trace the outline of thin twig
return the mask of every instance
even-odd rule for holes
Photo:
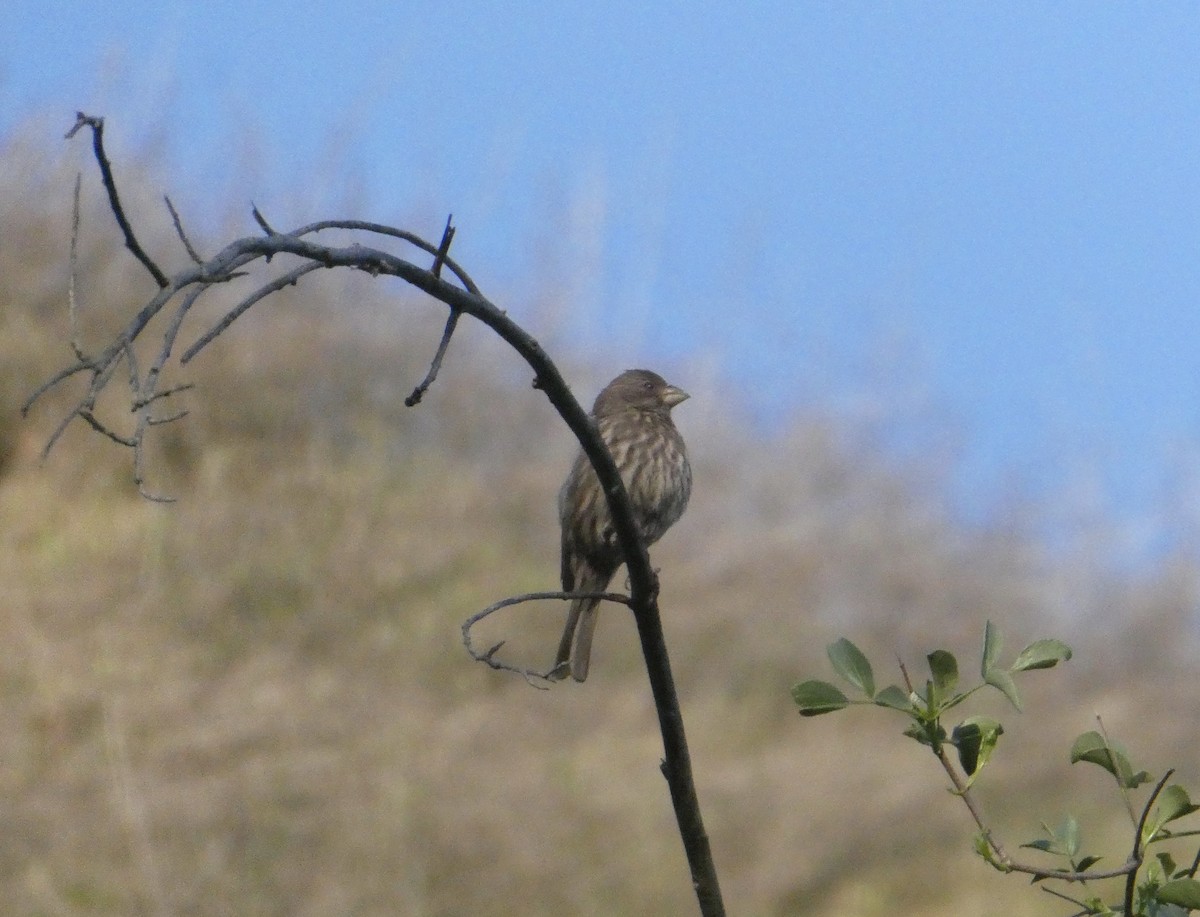
[[[1133,846],[1128,862],[1135,862],[1139,868],[1143,858],[1143,834],[1150,811],[1167,782],[1174,773],[1174,769],[1168,769],[1156,785],[1146,802],[1140,818],[1136,824]],[[1124,900],[1124,914],[1129,915],[1133,914],[1133,901],[1136,888],[1137,867],[1129,872],[1126,878]],[[1108,738],[1106,734],[1105,739],[1107,745]]]
[[[71,139],[85,125],[92,129],[94,154],[100,169],[104,185],[108,193],[111,209],[124,236],[126,246],[150,273],[159,287],[166,287],[169,282],[166,276],[143,249],[136,237],[121,204],[112,170],[103,145],[104,119],[86,115],[82,112],[77,112],[77,122],[67,133],[64,139]]]
[[[424,395],[436,379],[453,334],[456,329],[460,314],[457,309],[451,308],[447,320],[440,342],[425,378],[414,389],[404,402],[407,407],[415,406],[421,401]],[[436,277],[440,277],[442,268],[447,256],[449,248],[455,234],[455,228],[452,224],[452,216],[448,216],[442,238],[437,250],[431,272]]]
[[[448,253],[449,248],[456,232],[456,228],[452,224],[452,215],[448,215],[442,238],[437,251],[434,262],[430,269],[435,277],[440,277],[442,268]]]
[[[440,342],[425,378],[414,389],[404,402],[407,407],[415,406],[421,401],[425,393],[436,379],[453,334],[456,329],[461,312],[451,307]]]
[[[78,253],[78,241],[81,218],[81,190],[82,172],[76,174],[73,198],[73,211],[69,258],[68,303],[68,314],[70,334],[70,346],[77,359],[81,361],[85,359],[82,349],[76,297]]]
[[[41,452],[40,459],[44,461],[75,418],[91,412],[94,408],[99,392],[108,384],[113,372],[124,356],[124,350],[118,350],[114,358],[103,363],[69,367],[58,374],[40,388],[28,399],[23,407],[23,414],[28,411],[35,399],[54,385],[82,369],[91,371],[92,378],[84,395],[72,410],[67,413],[51,434]]]
[[[202,350],[222,333],[239,317],[260,300],[288,286],[295,285],[301,277],[316,270],[321,269],[324,265],[317,263],[308,263],[300,266],[258,289],[243,300],[222,318],[216,325],[203,335],[186,350],[180,359],[180,365],[186,365]]]
[[[164,200],[169,211],[177,234],[185,248],[192,261],[198,265],[203,264],[203,260],[198,254],[189,239],[183,228],[180,217],[169,196],[164,195]]]
[[[154,392],[147,397],[138,400],[134,402],[133,409],[136,410],[142,407],[164,399],[176,394],[196,388],[194,383],[180,383],[169,388]]]
[[[1194,878],[1198,870],[1200,870],[1200,849],[1198,849],[1195,857],[1190,868],[1189,869],[1186,874],[1187,878]]]
[[[1041,867],[1015,860],[1004,848],[984,819],[965,780],[961,778],[943,747],[936,747],[934,753],[953,783],[956,795],[960,796],[987,843],[1006,872],[1017,872],[1043,879],[1059,879],[1070,883],[1092,881],[1134,875],[1141,864],[1141,855],[1136,853],[1118,868],[1110,870],[1081,872],[1065,872]]]
[[[303,226],[290,234],[298,238],[328,229],[339,229],[368,232],[400,239],[430,254],[437,255],[439,247],[411,232],[372,222],[356,220],[329,220]],[[442,262],[461,283],[468,292],[478,296],[482,295],[479,288],[460,265],[447,256],[443,256]]]
[[[41,385],[28,396],[21,408],[21,413],[23,417],[27,416],[33,405],[41,396],[67,379],[81,372],[95,370],[95,366],[84,358],[79,362],[61,370]]]
[[[164,416],[152,416],[148,418],[148,426],[161,426],[177,422],[185,418],[190,415],[190,411],[186,409],[181,409],[175,413]]]
[[[81,410],[78,415],[93,429],[122,446],[133,448],[137,445],[133,439],[121,436],[106,426],[95,417],[91,410]]]
[[[124,357],[127,362],[129,370],[129,387],[135,398],[141,390],[141,376],[139,370],[137,355],[136,351],[133,346],[132,342],[125,342],[122,349]]]
[[[271,227],[265,218],[258,209],[257,206],[252,204],[252,216],[256,222],[268,236],[273,236],[277,234],[275,230]]]
[[[545,591],[517,595],[500,600],[468,618],[461,626],[464,645],[472,659],[483,663],[496,670],[513,672],[521,675],[534,686],[544,690],[544,685],[537,683],[552,681],[557,668],[544,672],[512,665],[495,659],[495,653],[503,646],[504,640],[481,652],[473,646],[470,630],[480,621],[501,609],[533,601],[552,600],[572,600],[582,598],[597,598],[630,606],[631,600],[629,596],[616,593],[599,592],[593,593],[575,593],[559,591]]]
[[[908,693],[909,695],[913,694],[915,690],[907,668],[903,660],[898,658],[898,665]]]
[[[1082,909],[1070,915],[1068,917],[1083,917],[1094,912],[1088,907],[1086,903],[1047,886],[1038,886],[1043,892],[1073,904]]]
[[[205,284],[197,287],[186,296],[177,308],[175,313],[163,335],[163,343],[158,356],[148,369],[144,386],[136,395],[134,405],[135,410],[151,402],[157,389],[157,381],[174,348],[174,344],[184,320],[197,300],[209,289],[209,285]]]
[[[1131,824],[1136,824],[1137,819],[1129,789],[1125,784],[1120,775],[1120,770],[1117,766],[1116,757],[1113,752],[1111,742],[1101,716],[1097,713],[1096,720],[1099,731],[1104,740],[1104,747],[1110,771],[1117,785],[1125,805]]]
[[[145,483],[145,449],[146,433],[151,424],[151,419],[148,411],[142,411],[139,415],[136,431],[133,437],[134,443],[134,481],[141,496],[149,501],[159,503],[176,503],[176,498],[169,496],[155,493],[147,489]]]

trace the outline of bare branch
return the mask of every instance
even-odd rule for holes
[[[148,408],[144,408],[139,411],[135,432],[132,438],[134,443],[134,481],[141,496],[151,502],[164,503],[175,503],[176,498],[158,494],[147,489],[145,482],[145,452],[146,434],[153,421]]]
[[[405,405],[411,407],[421,402],[425,393],[436,379],[453,334],[456,329],[460,314],[456,309],[451,308],[440,342],[428,372],[422,381],[405,400]],[[441,242],[436,253],[431,271],[435,277],[440,277],[442,268],[455,233],[455,229],[452,224],[452,217],[448,217]]]
[[[92,412],[91,410],[86,409],[79,412],[79,416],[95,430],[120,445],[130,448],[136,447],[136,442],[131,438],[121,436],[110,429],[99,421]]]
[[[1047,886],[1039,886],[1043,892],[1064,900],[1083,909],[1071,917],[1082,917],[1093,912],[1087,907],[1086,903]]]
[[[148,420],[148,425],[153,426],[161,426],[176,422],[185,418],[190,415],[190,411],[186,409],[182,409],[170,415],[159,417],[151,416]]]
[[[177,234],[193,262],[197,264],[202,264],[203,260],[198,254],[189,239],[184,230],[179,216],[169,196],[164,195],[164,200],[172,218],[173,224]]]
[[[546,682],[552,681],[557,667],[545,672],[516,666],[495,660],[495,654],[503,645],[503,640],[482,653],[476,650],[471,640],[471,629],[480,621],[501,609],[533,601],[552,600],[572,600],[582,598],[597,598],[631,606],[631,597],[617,593],[598,592],[590,593],[571,593],[559,591],[546,591],[522,594],[500,600],[468,618],[461,627],[464,646],[472,658],[496,670],[507,671],[522,675],[535,687],[546,689],[538,681]]]
[[[275,230],[269,225],[265,218],[258,209],[256,205],[252,205],[252,215],[256,222],[268,236],[272,236],[276,234]]]
[[[451,308],[439,345],[432,361],[428,372],[425,377],[405,400],[405,405],[410,407],[417,405],[422,400],[423,396],[435,380],[449,345],[451,337],[456,329],[461,313],[455,309]]]
[[[70,333],[70,346],[77,359],[84,360],[79,328],[76,293],[78,253],[78,239],[81,219],[80,214],[80,204],[82,173],[77,173],[74,187],[72,227],[69,260],[68,301],[68,314]]]
[[[252,214],[265,235],[238,239],[207,260],[167,278],[141,250],[123,212],[102,143],[103,120],[80,114],[70,136],[86,125],[93,129],[93,146],[113,210],[130,249],[156,279],[160,288],[102,353],[75,361],[36,391],[25,404],[26,411],[44,393],[72,375],[87,371],[91,377],[85,392],[54,431],[45,449],[48,453],[74,418],[109,429],[94,417],[95,401],[122,360],[129,361],[131,402],[138,421],[131,437],[108,437],[132,446],[135,482],[144,496],[156,501],[169,500],[145,490],[145,434],[157,423],[175,418],[154,418],[151,407],[180,327],[193,302],[212,284],[227,282],[253,262],[289,254],[303,264],[255,290],[185,352],[180,362],[184,364],[255,303],[319,267],[359,270],[375,275],[395,276],[448,306],[452,313],[429,376],[435,375],[460,315],[472,316],[491,329],[521,356],[533,371],[535,383],[571,430],[593,466],[608,500],[613,526],[629,576],[631,596],[626,600],[634,614],[663,740],[663,766],[700,909],[704,917],[723,917],[725,912],[709,842],[702,821],[681,714],[662,629],[657,600],[658,582],[633,516],[628,494],[612,457],[583,407],[577,402],[558,369],[535,339],[484,296],[468,275],[447,254],[450,226],[437,247],[412,233],[379,224],[349,220],[321,221],[284,234],[274,230],[255,207]],[[343,247],[319,244],[308,237],[327,229],[358,231],[398,239],[434,256],[434,270],[426,270],[391,252],[356,244]],[[182,293],[185,298],[169,321],[163,344],[144,381],[138,371],[132,345],[172,299]],[[497,646],[472,656],[497,668]],[[451,272],[456,283],[441,277],[441,267]],[[527,678],[545,678],[544,674],[520,672]]]
[[[94,369],[93,364],[82,357],[79,362],[61,370],[45,382],[29,395],[21,408],[21,413],[23,417],[27,416],[32,406],[40,397],[63,381],[79,373]]]
[[[184,320],[196,301],[210,288],[208,284],[198,286],[187,294],[178,307],[163,335],[163,343],[158,356],[148,370],[143,389],[138,393],[134,403],[135,410],[149,403],[154,399],[158,379],[173,350],[175,341]]]
[[[338,229],[369,232],[396,238],[406,242],[433,255],[437,256],[440,246],[435,246],[413,233],[385,225],[366,221],[350,220],[330,220],[307,225],[294,231],[292,235],[300,237],[328,229]],[[463,285],[467,291],[476,295],[482,295],[478,287],[461,266],[447,256],[442,256],[442,263]]]
[[[136,352],[131,342],[126,342],[122,348],[122,353],[128,365],[129,371],[129,387],[135,399],[139,398],[141,389],[140,380],[140,373],[138,367],[138,362]]]
[[[154,392],[146,398],[135,402],[133,406],[134,410],[150,404],[158,400],[164,399],[178,393],[190,390],[195,387],[193,383],[183,383],[171,387],[171,388]]]
[[[449,248],[455,235],[456,230],[452,223],[452,215],[449,215],[444,230],[443,235],[436,254],[434,262],[430,270],[437,277],[441,277],[441,270],[447,256]]]
[[[301,277],[325,266],[317,263],[309,263],[300,266],[258,289],[242,301],[229,312],[213,327],[187,349],[180,359],[180,363],[185,365],[251,307],[260,300],[288,286],[295,285]]]
[[[111,208],[125,239],[126,246],[145,267],[160,287],[166,287],[168,283],[167,277],[147,254],[138,242],[121,204],[112,170],[103,145],[104,119],[86,115],[82,112],[77,112],[76,124],[65,135],[66,139],[71,139],[82,127],[87,126],[92,129],[94,154],[101,172],[103,182],[108,194]]]

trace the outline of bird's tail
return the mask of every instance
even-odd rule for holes
[[[565,678],[568,671],[577,682],[585,681],[588,673],[593,636],[598,618],[599,599],[589,598],[572,600],[563,634],[560,642],[552,675],[556,679]]]

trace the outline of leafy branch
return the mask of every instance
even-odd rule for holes
[[[1152,779],[1146,771],[1133,769],[1127,753],[1101,731],[1089,731],[1076,738],[1070,751],[1070,763],[1087,762],[1105,769],[1115,781],[1133,825],[1131,852],[1117,868],[1096,869],[1100,856],[1082,854],[1080,825],[1072,815],[1054,829],[1043,824],[1044,837],[1019,845],[1060,859],[1064,865],[1050,867],[1014,858],[985,818],[972,789],[996,751],[1004,729],[1000,721],[985,715],[967,715],[947,732],[945,716],[980,691],[989,687],[1001,693],[1018,713],[1023,709],[1015,677],[1029,671],[1051,668],[1072,658],[1069,646],[1056,639],[1042,639],[1028,645],[1007,665],[1000,663],[1003,644],[999,630],[989,621],[985,628],[978,683],[961,690],[958,662],[950,652],[939,649],[927,654],[928,678],[915,686],[904,663],[900,664],[903,687],[893,683],[877,691],[873,667],[860,648],[844,637],[827,646],[827,654],[834,671],[861,695],[851,698],[837,685],[817,679],[796,683],[791,692],[802,716],[827,714],[855,705],[880,707],[905,716],[910,722],[903,734],[930,749],[978,828],[974,851],[1000,872],[1029,874],[1035,882],[1058,880],[1069,884],[1124,879],[1120,904],[1110,905],[1096,897],[1079,899],[1049,887],[1042,889],[1079,907],[1078,915],[1163,915],[1200,908],[1199,851],[1190,866],[1181,869],[1165,851],[1147,860],[1150,845],[1197,835],[1200,831],[1177,832],[1166,826],[1199,810],[1181,785],[1168,785],[1171,769],[1155,782],[1138,812],[1129,794]]]

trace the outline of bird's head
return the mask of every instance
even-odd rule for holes
[[[649,411],[660,410],[668,412],[689,397],[688,393],[677,387],[668,383],[659,375],[649,370],[633,369],[621,373],[600,392],[593,408],[593,414],[598,417],[629,409]]]

